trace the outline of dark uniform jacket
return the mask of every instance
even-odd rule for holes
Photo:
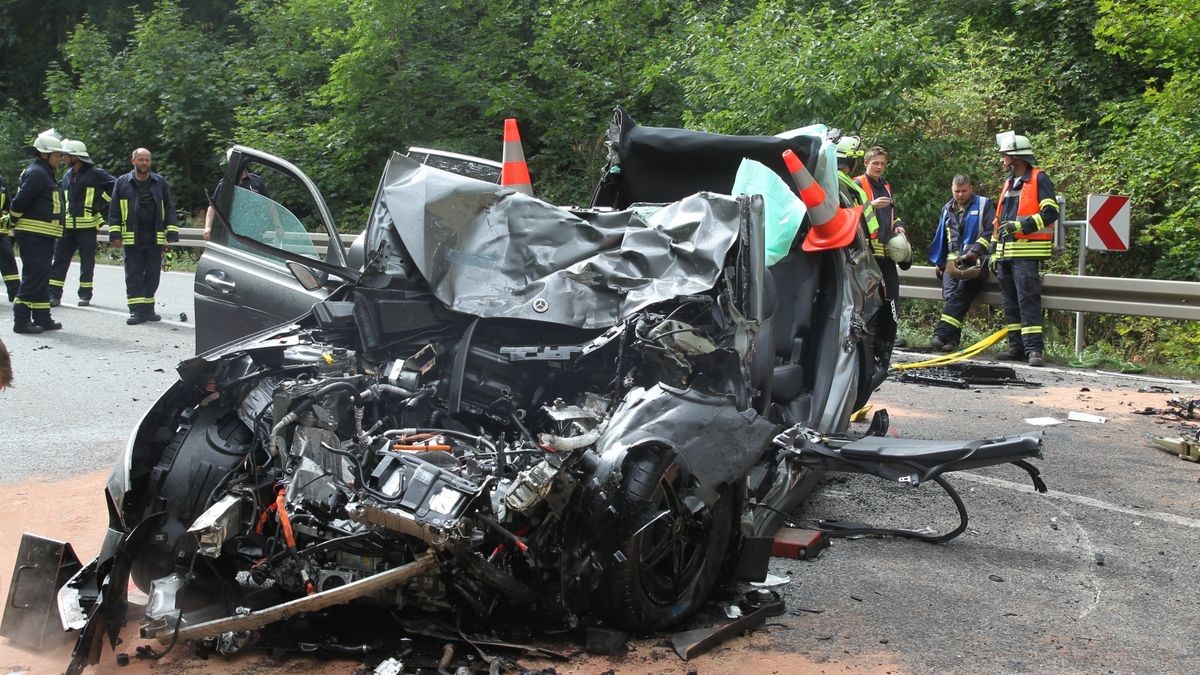
[[[67,171],[62,180],[62,187],[67,201],[65,226],[69,229],[96,229],[102,224],[108,213],[109,200],[115,183],[115,178],[101,168],[84,163],[82,170],[77,171],[73,169]]]
[[[62,236],[64,219],[62,206],[63,200],[59,184],[50,166],[39,158],[29,165],[22,174],[18,182],[18,189],[10,205],[12,224],[15,231],[24,232],[55,238]]]
[[[131,222],[136,216],[138,204],[137,188],[134,184],[134,170],[116,179],[108,213],[109,235],[113,243],[120,241],[125,245],[132,245],[136,243],[137,229],[146,229],[148,224]],[[155,241],[158,245],[177,242],[179,230],[172,195],[167,181],[160,175],[150,171],[151,193],[157,206],[153,226],[155,233]]]

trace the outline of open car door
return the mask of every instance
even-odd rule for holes
[[[195,277],[196,350],[199,354],[238,338],[302,315],[344,280],[321,272],[320,268],[347,268],[346,256],[332,215],[316,187],[304,173],[287,161],[247,147],[235,146],[230,152],[226,173],[212,201],[216,210],[209,243],[199,261]],[[315,277],[323,284],[307,291],[286,266],[286,261],[312,261]]]

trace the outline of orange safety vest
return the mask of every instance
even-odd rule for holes
[[[1038,194],[1038,178],[1041,173],[1040,169],[1033,167],[1030,173],[1030,178],[1022,186],[1018,203],[1016,219],[1037,215],[1041,209]],[[1052,228],[1047,227],[1033,233],[1023,234],[1018,230],[1013,237],[1018,240],[1051,241],[1053,237]],[[1013,178],[1009,178],[1005,182],[1000,196],[994,228],[995,239],[999,239],[998,232],[1004,201],[1008,194]]]
[[[854,180],[866,194],[866,203],[870,204],[874,199],[873,191],[870,183],[865,174],[853,178]],[[878,226],[876,223],[876,227],[870,231],[870,239],[878,239]],[[891,189],[889,182],[885,181],[883,183],[890,195]],[[893,220],[894,218],[894,209],[893,211]]]

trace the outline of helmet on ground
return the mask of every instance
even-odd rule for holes
[[[905,235],[900,232],[895,232],[884,246],[888,257],[895,262],[899,264],[911,264],[912,258],[912,249]]]
[[[81,141],[76,140],[64,139],[62,142],[62,151],[66,154],[76,157],[89,164],[93,163],[88,153],[86,145]]]
[[[26,153],[35,155],[43,153],[62,152],[63,150],[60,136],[57,131],[52,128],[45,131],[39,134],[30,145],[22,147]]]
[[[963,267],[959,267],[957,259],[949,261],[949,263],[946,267],[946,272],[953,278],[959,280],[973,280],[981,277],[985,268],[983,258],[977,258],[973,265]]]
[[[837,142],[836,149],[836,154],[838,158],[858,159],[864,156],[861,139],[856,136],[844,136]]]
[[[1037,164],[1030,141],[1026,136],[1018,135],[1011,131],[996,135],[999,153],[1015,158],[1025,160],[1030,166]]]

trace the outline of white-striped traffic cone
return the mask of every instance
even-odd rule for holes
[[[516,118],[507,118],[504,124],[501,185],[516,191],[532,196],[531,180],[522,147]]]
[[[817,182],[792,150],[784,150],[783,158],[801,199],[808,208],[811,226],[802,245],[802,251],[815,252],[846,247],[854,238],[856,228],[862,213],[862,205],[852,208],[838,208],[836,196],[831,198]]]

